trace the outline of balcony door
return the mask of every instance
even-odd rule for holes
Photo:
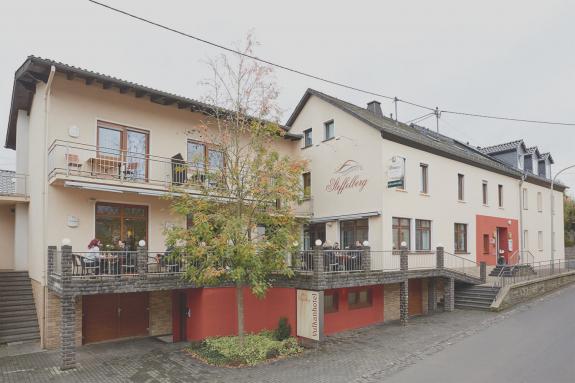
[[[148,206],[117,204],[100,202],[96,204],[96,231],[95,235],[102,243],[104,248],[101,250],[112,249],[117,249],[119,239],[123,241],[129,250],[136,250],[139,240],[145,240],[147,244],[148,220]]]
[[[99,161],[94,162],[105,168],[107,174],[110,172],[108,168],[112,170],[111,174],[125,179],[134,180],[147,181],[148,177],[149,132],[120,125],[98,121],[98,157]],[[118,163],[117,169],[108,165],[114,161]]]

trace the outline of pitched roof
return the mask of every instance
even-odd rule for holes
[[[554,161],[550,153],[551,152],[545,152],[547,153],[542,153],[540,157],[542,160],[549,159],[550,163],[553,164],[554,164]]]
[[[308,89],[296,107],[286,124],[290,128],[312,94],[354,116],[365,123],[379,130],[383,138],[427,151],[463,162],[520,179],[522,173],[502,162],[483,153],[476,148],[444,135],[416,125],[408,125],[384,116],[379,116],[364,108],[339,99],[313,89]]]
[[[527,148],[527,154],[536,154],[534,155],[538,158],[540,158],[540,153],[537,147],[535,146],[533,147],[531,147]]]
[[[480,151],[485,154],[491,154],[505,152],[507,151],[516,149],[518,147],[522,146],[525,151],[526,149],[523,139],[519,139],[521,140],[517,140],[504,143],[487,147],[479,148],[477,149]]]
[[[68,79],[80,78],[84,80],[87,85],[98,83],[105,89],[117,88],[122,93],[131,93],[137,97],[150,96],[150,101],[162,105],[171,105],[176,104],[179,109],[187,109],[191,111],[207,114],[217,109],[224,112],[230,111],[186,97],[163,91],[93,71],[73,66],[49,59],[33,56],[29,56],[15,73],[10,113],[5,144],[6,148],[15,149],[16,143],[16,128],[17,112],[20,108],[29,112],[37,81],[47,82],[52,65],[56,71],[65,74]],[[302,138],[288,133],[285,138],[296,139]]]

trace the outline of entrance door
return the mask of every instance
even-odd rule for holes
[[[409,316],[422,315],[423,311],[422,286],[422,279],[409,279],[408,286],[408,292],[409,296],[408,303],[408,312]]]
[[[180,336],[180,340],[184,341],[187,340],[187,322],[190,315],[189,309],[187,301],[187,294],[184,292],[180,292],[179,295],[180,320],[179,323],[180,330],[179,332]]]
[[[502,228],[498,227],[496,231],[497,234],[496,245],[497,250],[496,255],[497,262],[499,263],[499,256],[503,256],[505,264],[508,264],[509,260],[508,258],[509,256],[507,245],[507,228]]]
[[[143,336],[148,335],[149,320],[148,301],[148,293],[130,293],[126,294],[105,294],[84,296],[82,300],[83,304],[83,344],[128,337]]]

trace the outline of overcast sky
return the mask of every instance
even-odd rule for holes
[[[262,44],[257,53],[260,57],[357,87],[443,109],[543,120],[575,122],[575,1],[460,1],[298,1],[175,1],[100,0],[115,6],[213,41],[228,45],[241,39],[251,29]],[[0,2],[0,138],[4,143],[14,72],[29,54],[42,56],[193,98],[201,98],[203,90],[197,85],[208,73],[202,59],[220,53],[217,49],[118,15],[83,0],[19,0]],[[443,115],[440,121],[440,132],[474,145],[485,146],[521,138],[530,146],[538,146],[541,152],[551,152],[555,160],[554,171],[575,163],[575,128],[494,121]],[[310,87],[361,105],[375,98],[278,70],[277,75],[285,121],[305,90]],[[422,115],[426,111],[401,105],[398,118],[404,121]],[[14,152],[1,148],[0,168],[14,168]],[[575,190],[574,169],[561,179]],[[385,114],[393,113],[393,103],[380,99]],[[435,120],[429,119],[421,124],[435,128]]]

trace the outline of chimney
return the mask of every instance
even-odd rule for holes
[[[367,105],[367,110],[379,117],[383,117],[383,115],[380,102],[374,100],[374,101],[369,102]]]

